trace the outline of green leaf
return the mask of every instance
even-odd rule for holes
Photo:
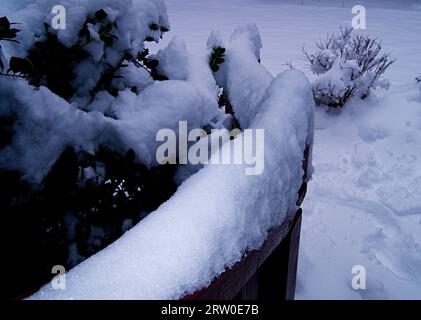
[[[135,160],[135,152],[131,149],[129,149],[126,154],[125,157],[125,161],[128,163],[133,163]]]
[[[225,62],[225,48],[219,47],[215,48],[214,48],[210,58],[209,61],[209,65],[211,69],[213,72],[217,72],[220,68],[220,66],[219,65]]]
[[[145,49],[141,52],[140,51],[137,57],[138,60],[141,61],[145,59],[149,53],[149,51],[147,48]]]
[[[149,25],[149,28],[154,31],[160,30],[160,26],[158,24],[154,23],[153,23]]]
[[[215,72],[216,72],[220,69],[218,65],[212,65],[211,68],[212,71]]]
[[[8,31],[12,34],[14,34],[15,37],[17,33],[21,31],[21,30],[13,28]]]
[[[102,36],[101,39],[107,47],[108,46],[112,46],[114,42],[114,38],[109,36]]]
[[[163,75],[157,74],[153,74],[153,79],[159,81],[164,81],[169,80],[168,77],[167,77]]]
[[[11,24],[7,18],[8,17],[1,17],[0,20],[0,40],[5,40],[18,43],[18,41],[12,39],[16,37],[17,33],[21,31],[21,30],[13,28],[12,29],[10,28]]]
[[[4,17],[0,17],[0,34],[5,31],[10,29],[10,23],[6,16],[2,16]]]
[[[112,23],[110,22],[99,30],[99,35],[102,36],[108,33],[113,30],[113,26],[114,27]]]
[[[44,23],[44,28],[47,34],[48,32],[49,34],[49,25],[46,23]]]
[[[159,64],[159,61],[157,60],[147,60],[144,62],[147,67],[151,69],[155,69]]]
[[[107,18],[108,16],[108,14],[102,9],[101,9],[95,12],[95,18],[99,21],[101,21]]]
[[[26,59],[15,57],[11,57],[9,64],[9,71],[11,71],[16,74],[17,73],[25,74],[25,75],[30,73],[32,70],[32,65],[30,61]]]
[[[17,32],[20,32],[20,30],[16,29],[9,29],[11,30],[7,30],[0,34],[0,38],[7,39],[12,39],[16,37]]]

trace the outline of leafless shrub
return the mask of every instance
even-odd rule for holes
[[[309,62],[312,71],[317,77],[313,84],[313,93],[316,104],[324,104],[334,108],[341,108],[352,96],[357,95],[362,99],[366,98],[369,94],[371,89],[380,86],[388,87],[388,81],[380,79],[389,66],[396,61],[389,53],[382,53],[382,43],[375,38],[365,35],[353,33],[353,29],[349,28],[341,29],[338,34],[327,35],[326,39],[316,42],[317,51],[314,53],[310,53],[303,49],[302,54],[304,59]]]

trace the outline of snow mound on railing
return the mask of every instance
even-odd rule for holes
[[[287,213],[295,212],[297,196],[304,172],[302,168],[303,153],[306,145],[312,142],[314,108],[310,85],[303,73],[291,69],[279,75],[268,84],[258,103],[246,105],[246,108],[259,108],[258,114],[252,117],[249,109],[244,112],[250,122],[250,128],[265,129],[265,169],[261,175],[245,176],[245,165],[208,165],[184,182],[172,198],[111,245],[66,273],[66,290],[54,290],[48,283],[31,299],[177,299],[209,285],[212,279],[240,260],[247,250],[258,249],[266,238],[270,228],[281,224]],[[226,53],[229,64],[249,70],[237,70],[239,74],[247,75],[248,79],[243,79],[239,76],[222,79],[229,88],[240,88],[241,82],[246,85],[244,90],[231,91],[230,98],[236,101],[244,101],[250,95],[252,74],[266,74],[261,64],[254,64],[255,54],[248,46],[249,53],[240,54],[234,48]],[[223,151],[236,145],[232,141],[223,145]],[[236,112],[240,112],[241,103],[236,103]],[[235,139],[242,139],[241,134]]]

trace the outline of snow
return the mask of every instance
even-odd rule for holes
[[[62,152],[70,146],[92,153],[101,146],[105,146],[124,154],[130,149],[134,150],[138,161],[149,167],[157,164],[155,156],[156,150],[160,143],[155,138],[157,131],[163,128],[171,129],[177,132],[179,121],[187,121],[189,129],[203,127],[222,115],[217,103],[218,89],[204,57],[190,57],[182,39],[175,39],[166,49],[162,49],[158,55],[163,57],[163,70],[167,71],[169,63],[179,60],[176,70],[170,70],[170,75],[175,79],[163,82],[154,82],[149,73],[129,62],[125,68],[119,69],[117,75],[124,78],[113,78],[113,83],[119,91],[117,98],[104,91],[99,92],[91,103],[91,90],[98,81],[105,64],[103,60],[106,54],[106,61],[120,59],[122,53],[129,49],[137,54],[144,49],[143,41],[146,36],[160,36],[151,33],[149,25],[154,22],[169,28],[166,9],[161,0],[153,1],[148,0],[126,1],[115,0],[99,1],[95,0],[83,1],[74,0],[66,4],[68,29],[57,31],[59,40],[66,46],[70,46],[78,41],[78,31],[88,15],[103,7],[111,21],[116,21],[118,27],[115,31],[119,40],[106,53],[93,42],[94,47],[87,50],[92,53],[92,57],[84,60],[75,67],[76,79],[72,82],[77,88],[77,94],[70,99],[71,103],[60,98],[43,86],[36,90],[23,80],[1,77],[0,82],[1,112],[4,117],[16,116],[16,133],[11,144],[0,150],[0,167],[9,170],[17,170],[23,173],[23,179],[35,184],[40,184]],[[35,3],[29,2],[25,5],[19,6],[22,10],[10,13],[9,20],[22,22],[18,40],[22,43],[10,45],[7,41],[2,50],[10,56],[22,50],[21,55],[25,57],[25,53],[39,36],[44,21],[49,21],[48,13],[53,2],[49,0],[42,0]],[[130,89],[133,85],[141,89],[139,94],[135,94]],[[91,30],[94,37],[95,30]]]
[[[156,133],[162,128],[167,128],[178,132],[178,122],[185,119],[191,129],[204,126],[219,113],[215,101],[210,100],[188,82],[175,80],[154,83],[143,90],[138,96],[129,90],[122,91],[112,103],[110,109],[118,118],[117,120],[105,116],[98,111],[84,112],[42,87],[37,92],[23,80],[10,81],[2,78],[0,84],[1,110],[10,114],[15,114],[19,121],[19,129],[14,136],[12,143],[0,151],[0,167],[10,170],[18,170],[24,173],[23,179],[35,183],[40,183],[63,151],[70,145],[92,153],[102,144],[124,154],[130,149],[134,150],[139,161],[148,166],[156,164],[155,152],[160,143],[155,140]]]
[[[268,86],[272,79],[272,75],[265,68],[261,68],[258,61],[260,58],[260,50],[262,45],[259,33],[255,24],[244,24],[236,28],[231,37],[229,45],[224,46],[226,49],[226,61],[215,75],[218,85],[224,88],[235,111],[235,115],[242,128],[247,128],[254,117],[258,112],[258,108],[261,106],[260,102],[263,97]],[[208,41],[208,47],[213,48],[219,43],[223,43],[223,39],[217,39],[215,34],[212,33]],[[244,61],[249,64],[245,68]]]
[[[48,283],[30,299],[176,299],[209,285],[212,279],[240,260],[246,251],[259,248],[266,238],[269,228],[280,225],[287,214],[295,213],[298,194],[303,174],[302,157],[306,145],[312,143],[314,103],[312,99],[310,83],[301,71],[290,70],[279,75],[271,81],[261,99],[253,101],[261,107],[250,104],[250,108],[260,111],[252,117],[249,111],[250,128],[265,130],[265,145],[257,145],[257,152],[265,151],[265,169],[262,175],[248,176],[244,174],[245,165],[207,165],[188,179],[180,186],[175,195],[111,245],[69,271],[66,276],[66,290],[54,290]],[[261,64],[254,65],[256,49],[252,44],[258,30],[240,27],[248,40],[248,55],[239,55],[233,47],[228,54],[228,59],[236,65],[243,63],[244,69],[265,69]],[[223,145],[222,152],[228,154],[241,147],[236,141],[244,138],[241,133],[236,139]],[[237,87],[246,79],[229,77],[222,80],[229,86]],[[251,92],[241,91],[234,94],[247,96]],[[241,47],[236,50],[246,50]]]
[[[160,35],[159,31],[154,31],[149,29],[150,23],[156,23],[169,29],[169,24],[165,6],[162,0],[91,0],[84,1],[74,0],[70,0],[65,3],[64,7],[66,10],[66,28],[62,29],[56,30],[59,40],[68,47],[76,43],[77,36],[84,23],[89,15],[100,9],[104,9],[112,20],[116,20],[118,27],[116,33],[118,39],[116,47],[120,50],[132,49],[135,54],[143,47],[143,41],[146,36],[150,36],[158,40]],[[25,33],[42,34],[44,21],[50,25],[54,15],[51,11],[52,7],[58,3],[53,0],[23,0],[21,1],[8,1],[4,4],[6,12],[11,21],[16,21],[21,18],[24,21]],[[91,34],[95,33],[95,29],[91,28]],[[12,10],[7,8],[16,8],[20,10]]]
[[[166,48],[159,50],[156,56],[159,62],[158,68],[157,69],[159,73],[166,76],[170,79],[181,80],[187,79],[188,73],[188,53],[186,43],[181,39],[175,36],[170,43]]]
[[[21,43],[17,46],[13,43],[2,43],[3,54],[7,59],[11,56],[26,57],[28,50],[33,47],[34,43],[45,38],[44,22],[49,26],[49,32],[57,35],[58,41],[66,47],[77,45],[82,47],[91,55],[73,68],[75,78],[72,83],[77,89],[76,94],[72,97],[72,101],[77,102],[84,108],[90,100],[91,93],[107,66],[115,67],[119,64],[124,52],[135,56],[144,49],[144,40],[149,37],[158,43],[162,34],[161,30],[152,30],[149,25],[153,24],[170,29],[165,5],[163,0],[91,0],[83,1],[75,0],[67,1],[63,7],[65,11],[65,29],[55,30],[52,26],[54,15],[50,11],[57,3],[53,0],[25,0],[14,4],[6,3],[7,7],[2,8],[10,21],[18,23],[20,31],[16,39]],[[124,79],[124,84],[129,87],[136,86],[140,88],[148,81],[147,76],[130,64],[127,70],[121,71],[123,76],[129,76]],[[107,13],[107,19],[94,25],[88,22],[87,27],[92,40],[88,44],[86,39],[79,37],[79,33],[87,19],[92,17],[95,12],[102,9]],[[105,27],[108,22],[113,23],[112,34],[115,38],[112,48],[109,46],[104,49],[104,42],[100,40],[99,29]],[[9,10],[10,6],[19,10]],[[116,86],[121,87],[121,83]]]
[[[340,34],[335,34],[329,37],[329,40],[323,40],[317,44],[319,48],[315,53],[304,52],[304,54],[311,65],[311,69],[317,77],[313,82],[313,91],[316,103],[335,107],[343,105],[349,96],[358,96],[362,98],[368,96],[371,90],[380,87],[388,89],[389,85],[389,80],[380,78],[386,68],[394,62],[394,58],[391,57],[382,50],[381,42],[374,39],[367,38],[351,29],[341,29]]]
[[[226,1],[218,0],[214,1],[206,0],[166,0],[168,14],[171,20],[172,32],[184,38],[192,52],[200,51],[211,30],[216,30],[228,39],[234,29],[244,23],[256,23],[261,34],[263,46],[261,57],[262,61],[273,74],[277,74],[288,68],[285,64],[291,62],[295,68],[305,71],[310,75],[306,61],[302,59],[300,52],[304,45],[307,50],[314,49],[314,41],[325,38],[327,33],[331,34],[337,32],[340,26],[351,26],[352,13],[350,8],[357,3],[352,0],[339,1],[335,0],[232,0]],[[402,1],[386,0],[367,0],[357,2],[366,6],[367,16],[367,29],[362,32],[372,35],[382,41],[384,47],[392,52],[399,59],[385,76],[397,82],[406,83],[420,74],[419,67],[414,69],[414,62],[419,61],[418,41],[419,37],[421,4],[419,0],[406,0]],[[170,41],[167,36],[161,43],[164,45]]]
[[[376,90],[367,101],[351,101],[340,114],[328,114],[322,109],[317,109],[314,154],[315,173],[303,205],[303,218],[296,299],[406,299],[420,299],[421,241],[420,175],[421,144],[421,86],[413,79],[420,74],[421,4],[418,0],[398,1],[360,0],[367,10],[367,29],[362,33],[372,35],[382,41],[384,49],[398,59],[384,75],[391,82],[389,91]],[[340,26],[350,26],[354,1],[312,0],[289,0],[285,1],[265,0],[166,0],[173,32],[184,37],[192,52],[200,50],[211,29],[219,30],[213,39],[229,39],[229,33],[239,24],[246,22],[256,23],[260,31],[263,45],[261,53],[262,62],[274,75],[286,69],[289,62],[296,68],[305,71],[310,78],[313,74],[299,54],[303,46],[310,51],[314,50],[313,42],[337,31]],[[351,289],[352,267],[359,263],[367,268],[367,291],[358,291]]]
[[[316,127],[313,162],[315,169],[314,179],[303,207],[304,219],[299,275],[298,296],[303,299],[315,298],[374,299],[412,299],[421,297],[421,215],[420,179],[421,169],[419,164],[421,145],[421,101],[411,99],[418,89],[415,84],[396,86],[365,101],[352,100],[341,115],[327,115],[323,109],[316,112]],[[367,289],[361,292],[355,291],[350,287],[351,267],[357,264],[365,266],[367,273]]]
[[[354,1],[314,0],[209,0],[166,0],[173,33],[184,38],[189,47],[190,70],[186,73],[184,67],[166,71],[170,76],[187,80],[170,84],[175,97],[180,85],[196,96],[196,104],[209,111],[214,110],[217,92],[206,65],[208,57],[202,53],[211,29],[219,29],[209,38],[208,46],[226,45],[228,60],[217,76],[218,83],[226,85],[242,126],[267,128],[265,143],[271,146],[265,154],[266,174],[259,176],[244,176],[242,167],[207,166],[182,184],[175,196],[110,246],[67,273],[68,289],[54,292],[48,284],[32,298],[176,298],[208,284],[211,278],[239,259],[246,248],[257,248],[264,239],[268,226],[282,222],[281,212],[287,212],[295,199],[298,182],[291,178],[299,173],[297,154],[305,142],[302,135],[287,141],[292,129],[300,133],[305,125],[311,130],[310,116],[302,110],[308,110],[308,98],[300,93],[308,89],[308,83],[299,71],[289,71],[272,80],[272,76],[288,68],[286,62],[312,76],[299,54],[303,44],[310,52],[314,41],[351,23]],[[315,173],[303,205],[303,218],[296,299],[421,299],[421,125],[421,86],[413,79],[420,75],[421,5],[419,0],[397,1],[364,0],[359,2],[367,7],[367,30],[362,32],[379,38],[398,60],[385,74],[391,83],[389,91],[377,90],[366,100],[352,99],[340,113],[328,113],[322,108],[317,109],[315,120],[314,161]],[[100,126],[113,128],[130,145],[143,152],[145,148],[135,138],[145,133],[129,120],[142,105],[129,91],[119,96],[116,103],[129,109],[115,108],[130,126],[113,125],[116,120],[102,121],[102,114],[92,112],[82,116],[70,105],[43,89],[32,95],[21,81],[16,81],[12,100],[21,104],[9,107],[28,111],[28,124],[40,117],[44,121],[35,130],[56,135],[56,122],[71,122],[84,118],[82,132],[64,131],[68,143],[84,144],[84,139]],[[64,142],[52,140],[43,150],[30,149],[22,154],[24,144],[44,147],[44,140],[38,141],[32,136],[14,142],[14,152],[21,155],[18,162],[8,161],[0,165],[25,167],[28,176],[40,175],[51,161],[51,150],[62,147]],[[363,265],[367,271],[367,289],[358,291],[351,288],[353,265]],[[183,57],[186,51],[180,39],[175,41],[169,50]],[[36,10],[24,21],[43,21],[48,13]],[[30,32],[24,32],[19,38],[26,47],[34,40]],[[10,7],[21,8],[32,0],[8,1]],[[149,44],[151,48],[164,48],[172,38],[167,36],[159,45]],[[99,98],[112,109],[115,100],[105,95]],[[243,25],[229,42],[225,41],[237,25]],[[101,100],[91,108],[104,113]],[[294,187],[277,182],[279,177],[289,180]],[[262,41],[253,30],[253,22],[259,28]],[[257,63],[259,55],[270,74]],[[0,80],[0,92],[4,92],[6,84]],[[7,44],[5,57],[13,53]],[[1,96],[2,107],[9,100]],[[61,108],[54,109],[46,100]],[[31,100],[42,108],[34,108]],[[192,105],[185,108],[189,114]],[[232,70],[224,75],[224,69]]]

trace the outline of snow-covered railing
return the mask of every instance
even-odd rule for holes
[[[302,214],[302,210],[300,207],[295,213],[287,216],[281,225],[270,230],[266,239],[262,246],[258,249],[246,253],[241,260],[231,267],[226,269],[221,275],[215,278],[209,286],[193,293],[182,298],[185,300],[229,300],[233,299],[250,300],[260,299],[266,301],[293,300],[295,296],[295,289],[298,260]],[[307,176],[306,171],[310,153],[310,145],[304,151],[303,168],[305,171],[303,178],[303,183],[298,194],[297,206],[300,206],[306,194],[307,188]]]
[[[283,245],[289,245],[288,255],[293,254],[288,260],[290,272],[284,273],[295,280],[295,274],[301,213],[299,206],[305,193],[306,184],[311,174],[311,148],[313,137],[313,103],[310,85],[303,73],[295,70],[288,70],[274,78],[258,62],[258,53],[261,45],[257,29],[252,26],[243,26],[236,31],[227,47],[226,61],[216,75],[219,84],[224,87],[242,128],[263,129],[265,133],[264,149],[255,152],[264,151],[264,172],[259,175],[244,175],[246,165],[207,165],[184,182],[170,199],[112,244],[72,269],[66,275],[66,290],[54,290],[49,283],[33,295],[31,299],[177,299],[185,297],[210,297],[199,293],[215,284],[215,280],[243,262],[243,267],[252,269],[238,284],[250,283],[247,278],[253,275],[263,260],[267,258],[284,238]],[[233,140],[223,145],[222,150],[237,147]],[[290,279],[287,297],[291,298],[294,283]],[[229,292],[233,294],[245,287],[240,285]],[[221,294],[212,298],[228,298]],[[235,138],[242,139],[242,133]],[[237,276],[245,275],[242,271]],[[250,260],[253,255],[258,257]]]

